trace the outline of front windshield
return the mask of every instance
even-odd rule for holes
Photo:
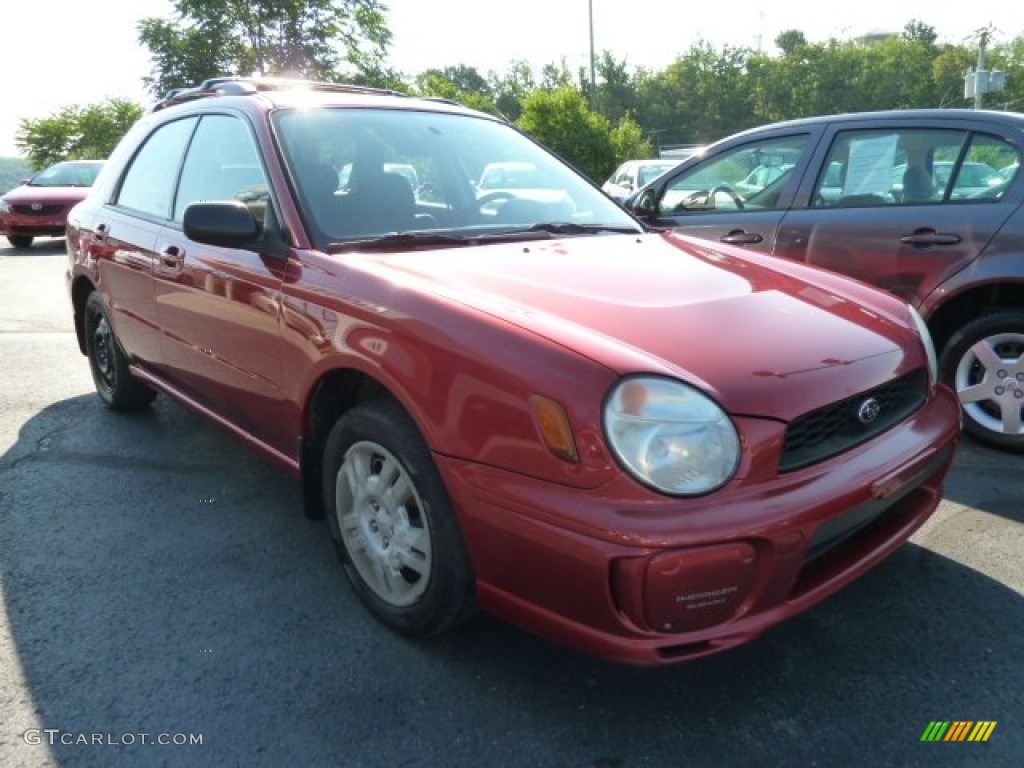
[[[300,204],[313,240],[317,247],[407,233],[435,233],[437,242],[449,243],[489,234],[539,231],[556,225],[561,233],[579,234],[600,228],[640,232],[642,228],[623,210],[565,164],[508,125],[495,120],[461,114],[409,110],[336,108],[279,111],[273,117],[283,154],[298,191]]]
[[[36,187],[91,187],[95,180],[102,166],[102,162],[62,162],[45,169],[31,179],[30,185]]]
[[[672,163],[657,165],[653,164],[639,167],[639,186],[645,186],[658,178],[666,172],[676,166]]]

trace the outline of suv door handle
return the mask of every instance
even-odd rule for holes
[[[922,229],[899,238],[901,243],[917,246],[946,245],[953,245],[961,242],[961,237],[955,234],[947,233],[938,233],[933,230],[927,229]]]
[[[762,235],[755,233],[748,233],[742,230],[735,230],[720,237],[720,241],[727,244],[734,244],[738,245],[747,244],[755,244],[763,241]]]
[[[177,271],[182,269],[184,258],[184,252],[176,246],[170,244],[160,251],[160,260],[163,267],[167,269]]]

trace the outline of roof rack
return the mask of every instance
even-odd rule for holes
[[[246,77],[227,76],[207,79],[197,86],[186,88],[178,88],[169,90],[162,99],[153,105],[150,111],[154,112],[173,105],[197,99],[217,96],[240,95],[251,95],[261,91],[300,90],[394,96],[408,96],[398,91],[351,84],[278,77]]]

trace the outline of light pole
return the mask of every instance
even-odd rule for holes
[[[590,76],[590,107],[592,111],[596,111],[596,86],[595,63],[594,40],[593,9],[593,0],[588,0],[589,22],[589,54]]]

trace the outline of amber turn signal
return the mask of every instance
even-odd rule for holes
[[[554,455],[564,460],[576,463],[580,460],[574,437],[566,412],[560,403],[543,395],[531,395],[530,402],[532,413],[548,448]]]

